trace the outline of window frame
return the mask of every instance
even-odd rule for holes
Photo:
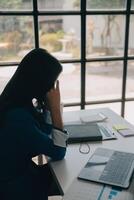
[[[126,89],[127,71],[128,61],[130,60],[134,60],[134,56],[129,56],[128,54],[129,42],[130,20],[130,16],[134,14],[134,10],[131,10],[131,0],[127,0],[126,7],[125,9],[100,10],[100,9],[91,10],[87,10],[86,7],[87,3],[86,0],[81,0],[80,3],[80,10],[68,11],[70,10],[60,11],[62,10],[50,11],[39,11],[38,9],[38,5],[37,0],[32,0],[33,8],[33,10],[27,11],[0,11],[0,16],[5,16],[3,15],[12,16],[14,15],[19,16],[33,16],[33,20],[34,24],[33,25],[34,28],[35,48],[41,47],[39,45],[39,30],[38,17],[48,15],[46,16],[53,15],[71,15],[80,16],[81,22],[80,20],[81,38],[81,45],[80,43],[81,52],[80,59],[60,60],[61,63],[79,63],[81,68],[80,75],[80,81],[81,85],[80,92],[80,102],[71,103],[67,103],[66,102],[65,107],[76,106],[80,106],[81,109],[85,109],[85,106],[88,105],[100,104],[109,103],[121,103],[121,116],[123,116],[124,118],[125,112],[125,103],[129,101],[134,101],[134,97],[132,98],[126,98]],[[125,32],[124,51],[124,55],[122,56],[112,56],[104,57],[86,58],[86,17],[90,15],[107,15],[111,14],[116,15],[124,15],[125,17]],[[109,99],[94,101],[86,101],[85,94],[86,96],[86,90],[85,92],[86,84],[86,63],[91,62],[97,62],[99,61],[123,61],[123,68],[122,87],[122,91],[121,98],[117,99]],[[0,67],[9,66],[15,66],[19,64],[19,63],[15,61],[13,62],[0,62]]]

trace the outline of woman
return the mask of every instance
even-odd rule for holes
[[[38,48],[33,50],[25,56],[19,65],[15,73],[6,86],[0,97],[0,164],[0,199],[3,200],[47,200],[49,194],[52,194],[51,188],[52,178],[50,170],[47,164],[42,167],[36,165],[32,162],[31,158],[40,154],[44,154],[54,160],[59,160],[64,158],[66,151],[67,132],[63,130],[63,124],[60,109],[60,96],[59,83],[57,79],[62,70],[61,64],[51,55],[46,50]],[[36,107],[33,103],[33,99],[36,99]]]

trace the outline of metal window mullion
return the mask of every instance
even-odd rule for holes
[[[81,13],[81,11],[71,11],[67,10],[69,11],[38,11],[38,15],[43,15],[44,17],[44,15],[48,16],[55,15],[80,15]]]
[[[131,4],[131,0],[127,0],[127,11],[126,18],[125,33],[125,40],[124,51],[124,55],[123,70],[123,78],[122,82],[123,80],[122,85],[122,97],[121,112],[121,116],[124,117],[125,109],[125,103],[126,87],[127,72],[128,56],[128,48],[129,38],[129,34],[130,18],[130,14]]]
[[[125,99],[125,102],[132,101],[134,101],[134,97],[129,98],[131,97],[129,97]]]
[[[86,62],[95,62],[108,61],[123,61],[124,59],[124,57],[122,56],[112,56],[108,57],[100,57],[92,58],[94,57],[90,58],[88,58],[87,57]]]
[[[86,0],[81,0],[81,109],[84,109],[85,107],[85,89],[86,79],[85,81],[86,77],[85,75],[86,71]]]
[[[86,7],[86,0],[81,0],[81,9],[82,7],[81,11],[77,10],[79,11],[73,11],[69,10],[61,11],[60,10],[54,11],[38,11],[39,15],[81,15],[83,11],[83,9],[84,7],[85,12],[84,10],[85,15],[86,15],[90,14],[88,15],[104,14],[108,15],[109,14],[113,14],[120,15],[124,14],[124,15],[126,14],[126,10],[117,9],[115,10],[116,9],[107,10],[103,10],[97,9],[99,10],[95,9],[97,10],[87,10],[85,9]],[[83,3],[83,7],[82,6]],[[85,7],[84,5],[85,3]]]
[[[128,56],[128,60],[134,60],[134,56],[132,55],[133,56]]]
[[[109,10],[99,10],[95,9],[97,10],[88,10],[86,11],[86,15],[124,15],[128,12],[125,10],[111,10],[113,9]]]
[[[38,22],[38,11],[37,4],[37,0],[33,0],[33,13],[34,25],[34,29],[35,43],[35,48],[39,48],[39,37]]]
[[[122,101],[122,99],[120,98],[118,99],[110,99],[106,100],[94,101],[87,101],[85,105],[94,105],[99,104],[97,105],[104,104],[108,103],[106,104],[111,103],[121,103]],[[82,105],[78,102],[74,102],[70,103],[66,103],[65,102],[64,107],[76,106],[78,106]],[[134,98],[126,98],[126,100],[124,101],[129,102],[134,101]]]
[[[114,61],[124,61],[124,56],[109,56],[107,57],[102,57],[90,58],[90,59],[88,58],[83,61],[85,62],[98,62],[111,61],[109,62]],[[62,63],[81,63],[81,59],[80,58],[78,59],[70,59],[58,60]],[[0,62],[0,66],[11,66],[18,65],[19,62],[15,61],[13,62]],[[134,56],[128,56],[127,59],[130,60],[134,60]]]
[[[121,103],[122,101],[122,99],[120,98],[118,99],[108,99],[102,100],[92,101],[88,101],[84,104],[87,105],[92,105],[99,104],[114,103]],[[66,103],[65,102],[64,107],[75,106],[80,106],[80,103],[78,102],[74,102],[70,103]],[[132,102],[132,99],[131,100]]]
[[[88,15],[111,15],[109,14],[114,15],[114,14],[117,15],[126,15],[127,11],[125,10],[118,9],[114,10],[115,9],[111,10],[103,10],[97,9],[99,10],[95,9],[97,10],[85,10],[85,14]],[[41,11],[37,10],[37,15],[81,15],[83,11],[81,10],[82,11],[77,10],[79,11],[70,10],[60,11],[62,10],[53,11],[49,10],[51,11]],[[13,10],[15,11],[0,11],[0,15],[4,16],[5,15],[33,15],[33,11],[29,10],[31,11],[23,11],[19,10],[21,11]],[[35,10],[34,4],[35,5],[37,5],[37,1],[35,0],[35,3],[33,0],[33,10]],[[83,4],[84,6],[86,0],[81,0],[81,5]],[[130,11],[133,15],[134,13],[133,9],[132,11]]]

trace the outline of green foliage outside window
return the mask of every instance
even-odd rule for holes
[[[64,32],[62,31],[57,31],[59,32],[51,33],[45,33],[40,36],[40,41],[41,45],[49,51],[52,52],[61,51],[62,49],[62,42],[61,44],[60,39],[62,39],[64,35]]]
[[[15,9],[20,8],[20,6],[22,2],[22,0],[0,0],[0,8],[5,9],[10,8],[10,9],[14,8]]]
[[[123,7],[125,7],[126,0],[87,0],[87,6],[90,10],[90,8],[93,9],[106,9],[104,8],[110,9],[114,8],[119,9]]]
[[[109,8],[110,9],[114,8],[119,9],[123,7],[123,9],[126,5],[126,0],[87,0],[87,8],[90,9],[103,9],[107,8],[107,9]],[[80,5],[80,0],[75,0],[73,4],[74,4],[74,7],[79,7]],[[132,0],[132,4],[134,1],[134,0]]]

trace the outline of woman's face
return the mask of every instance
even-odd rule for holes
[[[53,88],[55,88],[55,85],[58,78],[58,75],[56,79],[57,80],[55,80],[51,82],[49,82],[49,85],[48,83],[46,90],[45,88],[45,92],[44,90],[42,94],[43,97],[46,96],[47,92],[51,90]]]
[[[37,94],[36,94],[35,98],[40,99],[44,99],[45,95],[46,97],[47,92],[51,90],[53,88],[54,88],[56,81],[58,78],[60,74],[61,73],[57,73],[57,75],[56,75],[52,73],[51,74],[45,75],[45,77],[42,76],[41,80],[40,78],[40,83],[38,85],[36,89]]]
[[[49,86],[51,87],[49,87],[47,92],[54,88],[55,88],[56,84],[56,81],[59,79],[57,79]]]

